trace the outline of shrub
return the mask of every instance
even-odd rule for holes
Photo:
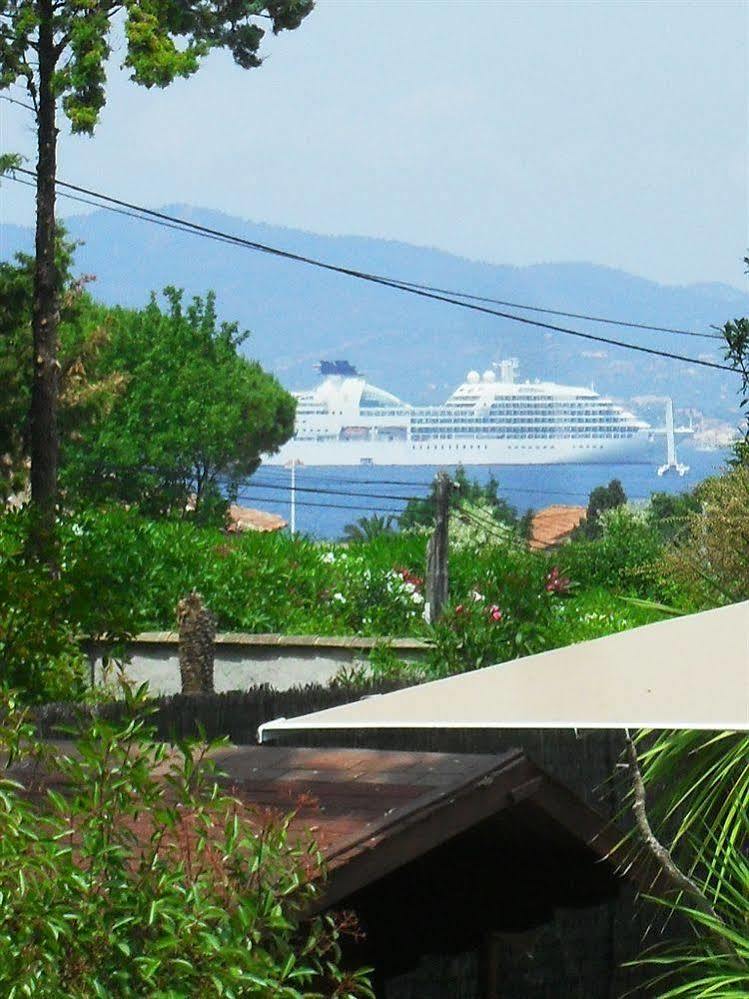
[[[427,533],[415,530],[380,534],[366,542],[334,545],[284,533],[234,535],[184,519],[149,520],[137,512],[116,506],[69,512],[59,522],[58,579],[24,556],[27,516],[13,513],[0,518],[0,659],[4,680],[24,691],[28,700],[46,700],[81,691],[86,664],[75,641],[78,635],[100,636],[117,643],[140,631],[173,629],[177,602],[192,589],[199,589],[221,630],[307,634],[434,637],[440,653],[431,666],[438,672],[461,670],[561,645],[602,629],[617,630],[634,615],[622,611],[616,594],[646,597],[681,607],[684,589],[660,567],[662,544],[658,531],[645,516],[621,507],[603,515],[604,534],[600,540],[573,542],[552,555],[526,549],[510,526],[452,522],[449,561],[452,606],[470,606],[474,590],[502,610],[502,625],[487,632],[478,625],[478,608],[471,619],[450,617],[433,633],[423,621]],[[573,606],[590,591],[597,594],[587,629],[573,613],[558,610],[568,596]]]
[[[682,596],[682,606],[704,607],[743,600],[749,598],[749,534],[746,529],[749,498],[749,467],[740,465],[733,468],[726,474],[703,483],[699,490],[700,510],[687,514],[683,534],[666,550],[663,562],[665,575]]]
[[[639,961],[653,970],[648,993],[666,999],[702,999],[706,997],[740,998],[749,994],[749,923],[747,919],[747,887],[749,883],[749,737],[746,732],[680,730],[641,734],[639,743],[642,781],[640,804],[657,839],[668,843],[667,864],[660,855],[657,866],[661,868],[657,896],[652,899],[680,931],[678,939],[652,946]],[[637,842],[652,857],[653,846],[640,827]],[[674,864],[683,876],[674,877]]]
[[[129,697],[130,718],[119,724],[95,718],[79,738],[73,756],[34,743],[33,730],[10,698],[3,703],[0,750],[32,777],[36,769],[27,763],[40,760],[66,783],[64,796],[50,788],[23,787],[8,775],[0,783],[0,983],[3,995],[46,999],[100,997],[276,997],[294,999],[313,995],[356,998],[373,995],[364,972],[346,973],[340,966],[340,932],[333,917],[303,918],[318,889],[314,877],[320,862],[313,843],[290,842],[288,817],[258,822],[220,789],[203,747],[185,743],[173,752],[155,741],[141,713],[145,689]]]
[[[23,692],[26,700],[39,702],[81,695],[84,688],[86,661],[76,640],[76,626],[70,612],[72,590],[68,581],[52,574],[34,559],[25,557],[26,531],[26,517],[14,512],[3,519],[3,543],[0,552],[0,685],[16,687]]]
[[[662,599],[670,594],[664,593],[664,582],[660,567],[663,548],[658,532],[649,520],[645,512],[619,505],[601,514],[598,522],[603,535],[595,540],[575,540],[563,546],[558,553],[559,566],[582,587],[604,587],[619,593]]]
[[[465,602],[454,604],[433,628],[434,647],[429,656],[431,671],[437,675],[446,675],[479,668],[537,652],[549,647],[550,604],[559,598],[546,588],[547,577],[533,578],[534,573],[528,571],[523,580],[503,578],[501,582],[486,572],[480,588],[469,592]]]

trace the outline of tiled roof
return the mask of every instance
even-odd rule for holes
[[[231,504],[228,513],[228,530],[233,533],[241,533],[246,531],[269,532],[281,530],[287,526],[287,522],[279,516],[268,512],[252,508],[248,508],[235,504]]]
[[[553,547],[564,541],[586,516],[586,508],[581,506],[552,505],[537,512],[533,517],[531,533],[529,544],[532,549],[543,549]]]

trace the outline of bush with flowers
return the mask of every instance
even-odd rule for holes
[[[366,554],[360,547],[350,550],[345,548],[329,549],[320,558],[333,572],[333,591],[323,594],[334,605],[339,622],[349,631],[367,635],[389,635],[412,634],[421,625],[424,608],[424,580],[408,567],[400,566],[385,567],[370,564]]]
[[[445,675],[478,668],[537,652],[550,647],[549,625],[552,620],[551,606],[562,599],[568,589],[569,581],[559,575],[558,571],[534,559],[514,557],[511,572],[508,562],[504,563],[505,573],[501,575],[492,565],[487,566],[479,576],[474,588],[450,609],[433,628],[435,643],[430,659],[434,672]]]
[[[451,540],[449,559],[451,607],[441,623],[430,628],[423,619],[427,536],[417,530],[394,532],[351,544],[334,544],[286,534],[229,536],[217,529],[178,519],[155,522],[122,507],[70,512],[59,521],[58,577],[53,578],[24,556],[25,517],[21,514],[0,516],[0,647],[0,668],[4,677],[37,701],[56,696],[84,675],[84,661],[77,648],[76,635],[90,634],[119,639],[139,631],[172,629],[177,601],[192,589],[198,589],[215,615],[219,630],[308,634],[423,637],[435,641],[430,671],[439,675],[500,661],[620,629],[635,621],[633,609],[622,604],[618,595],[642,596],[680,606],[658,582],[653,567],[661,550],[650,524],[618,509],[606,520],[601,540],[573,542],[552,555],[529,551],[514,532],[491,538],[482,528]],[[592,607],[576,612],[595,593]]]

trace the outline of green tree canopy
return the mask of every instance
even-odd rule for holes
[[[297,28],[313,6],[312,0],[127,0],[0,0],[0,89],[15,83],[23,84],[37,107],[42,96],[40,76],[45,72],[40,60],[44,57],[52,59],[53,97],[60,102],[74,132],[92,134],[106,101],[106,65],[112,51],[112,36],[119,18],[124,25],[123,65],[135,83],[148,87],[165,87],[178,77],[189,77],[197,71],[201,62],[214,48],[228,49],[240,67],[253,68],[262,64],[258,51],[269,25],[274,33]],[[45,35],[49,35],[51,50],[45,51]]]
[[[61,107],[74,133],[92,134],[106,99],[106,73],[114,32],[122,28],[124,37],[116,46],[133,82],[146,87],[165,87],[178,77],[190,77],[213,49],[227,49],[243,69],[260,65],[259,48],[268,26],[275,32],[297,28],[313,7],[313,0],[0,0],[0,90],[19,84],[27,90],[35,114],[37,143],[36,188],[36,233],[32,320],[33,342],[29,426],[31,495],[40,515],[33,545],[49,561],[54,531],[54,515],[58,488],[60,367],[58,359],[58,337],[60,314],[60,276],[55,256],[58,111]],[[0,159],[0,170],[8,169],[14,158],[6,153]]]
[[[6,499],[9,493],[23,489],[26,484],[29,452],[29,410],[32,388],[32,331],[31,327],[34,277],[34,259],[24,254],[18,254],[13,262],[0,262],[0,380],[3,390],[0,394],[0,499]],[[84,282],[75,279],[71,273],[73,246],[60,233],[57,250],[57,266],[61,277],[60,356],[61,421],[69,430],[91,415],[111,393],[112,385],[91,382],[86,371],[101,342],[97,327],[102,310],[85,291]]]
[[[743,317],[726,322],[720,330],[725,340],[725,358],[739,375],[741,380],[739,391],[740,397],[740,407],[744,416],[744,436],[734,446],[733,464],[749,465],[749,318]],[[749,257],[745,257],[744,262],[749,274]]]
[[[573,537],[593,539],[600,537],[602,532],[600,521],[601,514],[608,510],[624,505],[627,501],[627,496],[619,479],[612,479],[607,486],[598,486],[591,491],[587,507],[586,518],[573,533]]]
[[[463,467],[459,465],[453,478],[454,488],[450,495],[450,508],[456,510],[465,503],[477,506],[490,508],[492,516],[499,524],[517,525],[517,510],[499,495],[499,483],[492,474],[486,484],[469,479]],[[411,499],[399,519],[400,527],[404,529],[433,525],[436,508],[437,485],[435,479],[427,497],[423,499]]]
[[[360,517],[354,522],[345,525],[343,533],[343,540],[348,542],[363,543],[374,540],[384,535],[395,533],[394,523],[396,519],[395,515],[381,515],[376,513],[369,516]]]
[[[104,320],[106,332],[92,371],[98,379],[120,380],[118,389],[112,392],[107,412],[82,424],[64,438],[62,456],[63,484],[79,495],[122,500],[155,514],[184,511],[192,493],[196,498],[196,511],[208,512],[215,503],[221,504],[220,487],[235,496],[240,483],[258,467],[262,453],[273,452],[293,434],[295,399],[257,363],[240,356],[239,349],[249,336],[232,323],[218,323],[213,293],[184,305],[182,292],[167,287],[163,309],[154,295],[144,310],[111,309]]]

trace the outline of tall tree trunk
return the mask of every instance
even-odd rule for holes
[[[36,253],[33,310],[34,365],[30,415],[31,495],[39,517],[37,541],[43,551],[52,537],[57,496],[58,457],[59,447],[57,417],[59,388],[58,335],[59,312],[58,279],[55,256],[56,244],[55,209],[56,156],[57,131],[56,124],[56,99],[53,83],[56,57],[54,41],[53,0],[37,0],[40,17],[38,53],[39,67]]]

